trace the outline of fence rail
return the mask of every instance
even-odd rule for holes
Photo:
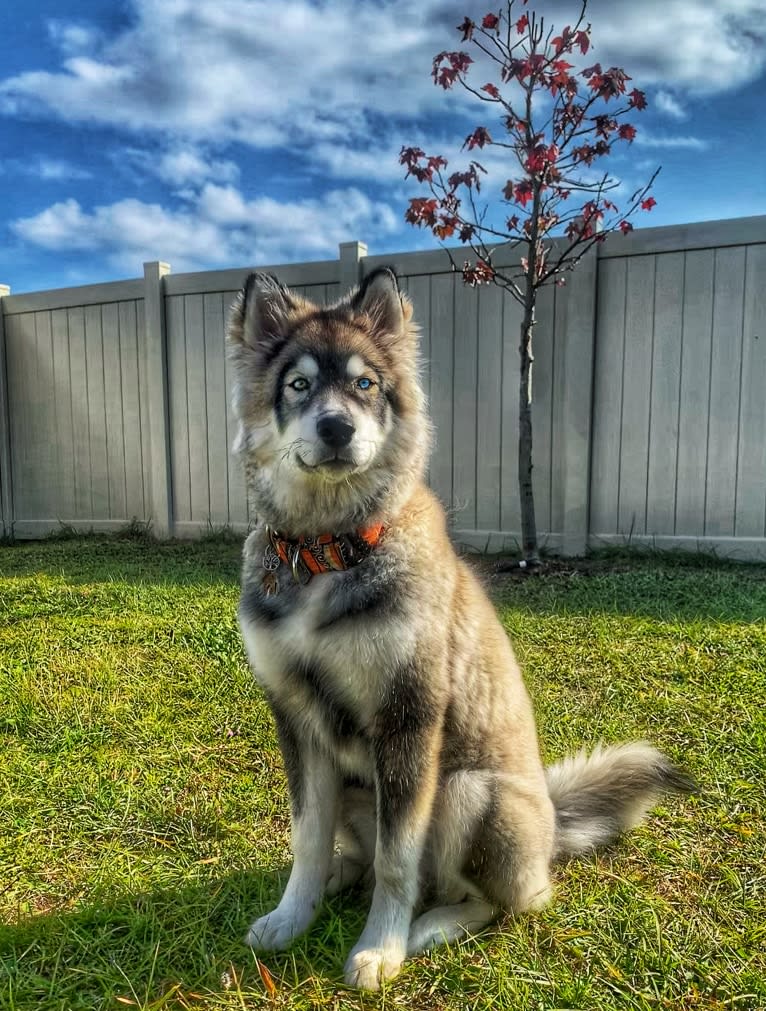
[[[634,543],[708,550],[748,559],[766,558],[766,216],[650,229],[610,239],[584,259],[565,287],[542,292],[535,335],[534,476],[539,528],[547,546],[573,555],[599,544]],[[16,296],[0,287],[0,503],[3,532],[19,537],[38,537],[65,524],[78,529],[115,530],[134,520],[150,524],[158,536],[192,536],[221,525],[244,531],[251,521],[242,475],[229,453],[234,427],[230,407],[232,379],[224,348],[225,318],[248,269],[177,274],[158,261],[144,264],[144,278]],[[516,547],[520,526],[516,478],[519,306],[494,287],[464,288],[444,250],[369,257],[363,243],[342,243],[337,260],[263,268],[318,302],[330,302],[376,265],[393,264],[413,302],[422,331],[424,379],[437,434],[428,480],[448,508],[457,540],[492,552]]]

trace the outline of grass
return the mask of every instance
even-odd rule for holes
[[[599,739],[650,738],[684,765],[704,787],[700,797],[663,803],[644,825],[607,852],[557,869],[557,900],[543,913],[506,922],[478,939],[413,961],[381,996],[360,995],[342,986],[342,960],[362,926],[364,901],[357,894],[328,904],[314,929],[287,954],[266,958],[267,977],[240,940],[250,920],[277,900],[289,866],[289,826],[283,774],[268,711],[246,668],[235,622],[239,544],[223,537],[196,544],[77,538],[0,547],[0,1007],[1,1011],[188,1008],[393,1009],[581,1009],[591,1011],[766,1008],[766,938],[764,788],[766,677],[766,569],[670,559],[609,557],[576,569],[554,568],[541,578],[490,577],[499,612],[518,649],[538,711],[545,754],[549,760]]]

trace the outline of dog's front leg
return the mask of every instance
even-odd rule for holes
[[[282,898],[275,910],[253,922],[245,942],[256,950],[281,950],[311,925],[323,896],[333,850],[333,836],[339,801],[339,777],[330,756],[315,747],[312,742],[300,739],[288,722],[275,711],[275,716],[281,748],[285,763],[291,799],[293,866]]]
[[[348,984],[371,990],[379,989],[382,982],[396,975],[406,954],[412,912],[418,893],[420,864],[431,815],[437,779],[440,738],[435,710],[417,690],[417,681],[407,679],[392,689],[378,719],[373,739],[377,798],[377,839],[375,857],[375,887],[370,912],[363,933],[348,957],[344,973]]]

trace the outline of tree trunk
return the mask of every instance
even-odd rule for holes
[[[538,547],[532,479],[532,370],[533,361],[532,346],[532,335],[535,322],[535,308],[533,302],[530,306],[529,299],[526,305],[520,333],[519,435],[518,446],[518,475],[520,499],[523,559],[527,566],[538,566],[540,562]]]

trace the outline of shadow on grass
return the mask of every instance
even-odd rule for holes
[[[286,872],[242,872],[182,889],[103,898],[77,910],[36,915],[15,926],[0,925],[0,1006],[24,1009],[54,1007],[77,1011],[131,1003],[149,1007],[171,994],[219,994],[237,984],[244,990],[265,993],[255,958],[242,940],[252,919],[274,907],[282,891]],[[313,929],[287,952],[263,957],[278,985],[293,988],[315,973],[341,982],[343,961],[354,935],[362,926],[360,902],[348,910],[335,899],[325,907]]]
[[[20,541],[0,547],[0,578],[20,578],[42,575],[62,578],[72,585],[91,584],[95,582],[122,582],[132,584],[196,585],[238,584],[243,538],[225,537],[211,537],[196,541],[157,541],[151,538],[130,538],[82,535],[66,539],[56,538],[38,541]]]
[[[697,557],[644,555],[587,559],[580,562],[552,561],[544,574],[528,576],[505,572],[490,563],[481,565],[485,583],[496,603],[537,614],[587,617],[593,615],[639,618],[671,623],[702,621],[748,624],[766,622],[766,566],[710,560],[703,562]]]
[[[749,623],[766,621],[766,566],[734,562],[690,555],[611,552],[583,560],[549,560],[543,574],[530,576],[498,571],[497,559],[470,557],[467,562],[480,574],[496,602],[540,614],[609,614],[679,621],[702,619]],[[28,578],[39,574],[64,580],[71,585],[111,583],[188,587],[225,585],[236,589],[239,579],[242,539],[226,534],[195,541],[158,542],[148,537],[131,538],[88,536],[32,542],[20,542],[0,548],[0,578]]]

